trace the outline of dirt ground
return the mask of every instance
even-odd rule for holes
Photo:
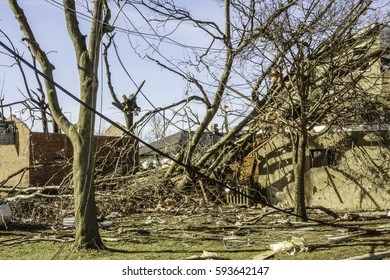
[[[344,259],[362,255],[390,251],[390,219],[385,212],[369,212],[352,215],[339,213],[344,219],[337,220],[317,210],[309,210],[309,217],[320,222],[298,223],[288,214],[272,213],[272,209],[230,207],[222,207],[190,209],[178,211],[167,209],[163,211],[144,211],[123,216],[118,212],[107,213],[101,229],[101,235],[108,249],[103,251],[89,251],[75,252],[72,247],[74,232],[72,227],[64,227],[62,220],[52,225],[23,222],[9,224],[7,228],[0,229],[0,259],[152,259],[156,260],[169,259],[289,259]],[[377,258],[386,258],[386,254]]]

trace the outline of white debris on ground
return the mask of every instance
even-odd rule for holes
[[[304,241],[305,241],[303,237],[298,237],[292,236],[290,241],[284,241],[273,244],[270,245],[270,249],[276,252],[279,252],[284,253],[289,255],[293,255],[297,252],[305,252],[309,249],[304,245]]]
[[[74,228],[75,226],[75,217],[65,217],[63,220],[63,227],[66,228]],[[103,228],[107,228],[113,225],[113,222],[109,221],[100,221],[102,222],[98,222],[98,225]]]
[[[219,259],[223,259],[217,253],[209,251],[204,250],[202,254],[203,255],[194,255],[187,258],[185,259],[190,260],[208,260]]]

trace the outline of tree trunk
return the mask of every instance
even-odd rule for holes
[[[93,181],[93,163],[94,159],[93,154],[94,140],[93,136],[88,139],[83,139],[74,144],[73,176],[74,184],[74,196],[75,226],[76,230],[75,235],[75,247],[77,250],[84,249],[104,249],[105,247],[100,237],[98,227],[96,211],[95,192],[95,187]]]
[[[295,214],[298,215],[297,221],[307,222],[307,216],[305,200],[305,161],[306,155],[307,137],[307,133],[306,128],[302,127],[302,131],[297,133],[297,138],[295,143],[296,147],[295,153],[296,152],[294,169],[295,185],[295,192],[296,190],[295,199]]]
[[[95,116],[89,109],[80,105],[79,118],[76,124],[71,124],[62,111],[53,81],[53,73],[54,67],[49,60],[45,52],[41,49],[34,36],[23,10],[19,6],[17,0],[9,0],[10,5],[33,54],[41,65],[42,71],[46,76],[45,85],[50,108],[53,118],[58,126],[70,139],[72,143],[74,156],[73,169],[75,216],[75,225],[76,229],[75,244],[76,249],[103,249],[104,245],[100,237],[98,228],[95,197],[95,188],[93,180],[94,156],[95,149],[94,142],[94,134]],[[98,86],[97,72],[99,61],[101,41],[104,33],[112,30],[109,25],[110,13],[106,0],[94,0],[93,17],[89,39],[89,49],[86,43],[86,36],[81,33],[77,17],[75,0],[64,0],[65,18],[69,34],[74,46],[80,80],[80,99],[91,107],[96,109],[96,98]]]
[[[94,136],[95,116],[88,108],[81,106],[78,121],[69,135],[73,146],[74,157],[73,162],[73,168],[75,215],[75,225],[76,229],[75,236],[75,247],[77,250],[84,249],[104,249],[105,247],[100,237],[98,228],[95,195],[95,188],[93,175],[94,171],[95,140]],[[84,71],[80,71],[80,95],[82,100],[93,108],[96,108],[96,95],[98,88],[98,81],[95,68],[96,60],[90,58],[86,51],[81,56],[78,63]]]

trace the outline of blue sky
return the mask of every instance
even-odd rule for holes
[[[186,83],[176,75],[169,72],[147,59],[142,59],[140,56],[150,53],[156,58],[168,63],[164,58],[172,62],[190,54],[184,49],[163,43],[160,44],[162,57],[150,49],[147,42],[141,37],[136,35],[132,26],[120,15],[115,25],[122,29],[117,29],[116,40],[122,60],[134,81],[139,85],[143,80],[147,80],[142,91],[156,107],[164,106],[185,97]],[[44,0],[20,0],[20,4],[27,16],[38,42],[45,52],[49,53],[49,57],[56,68],[54,73],[56,81],[77,96],[79,91],[78,82],[78,74],[75,67],[74,51],[66,29],[63,12],[60,8]],[[24,91],[19,70],[15,67],[5,67],[14,61],[1,53],[0,58],[0,85],[2,89],[1,93],[5,104],[24,99],[18,89]],[[21,43],[22,34],[7,1],[0,1],[0,29],[7,34],[23,56],[30,61],[30,56],[27,50]],[[177,1],[180,5],[184,5],[194,12],[194,14],[205,19],[219,20],[223,23],[223,9],[219,9],[216,2],[208,0],[194,1]],[[124,94],[128,95],[136,90],[136,86],[126,75],[115,58],[114,53],[110,53],[112,60],[111,68],[115,88],[120,98]],[[99,91],[98,109],[102,108],[102,112],[115,120],[123,123],[121,113],[111,104],[112,100],[106,87],[102,86]],[[193,27],[189,26],[176,35],[175,39],[184,44],[203,46],[208,39],[193,31]],[[73,122],[77,121],[78,104],[59,91],[59,98],[64,111]],[[130,7],[126,10],[126,14],[139,31],[150,32],[144,20]],[[138,100],[138,105],[145,111],[153,108],[142,96]],[[89,31],[89,21],[80,19],[81,29],[86,35]],[[99,75],[102,85],[106,83],[105,70],[99,69]],[[12,113],[20,117],[20,108],[14,107]],[[136,54],[129,43],[129,39],[140,53]],[[132,35],[128,37],[124,30],[127,29],[132,30]],[[148,39],[150,44],[157,44],[158,40]],[[117,8],[112,7],[113,17],[117,14]],[[31,79],[31,88],[35,88],[34,79]],[[4,109],[5,116],[10,114],[9,109]],[[1,41],[8,44],[4,37],[0,37]],[[31,78],[33,73],[25,68]],[[105,123],[100,129],[107,128]]]
[[[151,33],[145,20],[130,6],[125,9],[128,20],[121,13],[115,23],[116,28],[116,42],[122,60],[131,76],[132,80],[127,76],[116,59],[114,53],[110,53],[110,63],[114,86],[120,98],[123,94],[130,95],[137,87],[143,80],[147,80],[142,91],[155,107],[165,106],[186,97],[187,83],[176,75],[163,69],[155,63],[143,57],[148,54],[171,66],[192,55],[190,50],[167,43],[155,36],[148,36],[146,40],[137,34],[137,31]],[[37,39],[43,50],[47,52],[56,69],[54,75],[57,82],[77,96],[79,92],[78,77],[73,47],[69,38],[66,27],[63,12],[59,5],[53,5],[53,0],[19,0],[20,4],[25,11]],[[24,91],[19,70],[15,67],[5,67],[12,64],[13,60],[0,53],[0,92],[5,104],[24,99],[19,90]],[[220,0],[177,0],[176,3],[187,8],[198,18],[217,22],[222,30],[224,29],[224,11]],[[25,47],[21,43],[22,34],[7,1],[0,0],[0,29],[8,35],[24,57],[30,60],[30,56]],[[99,68],[99,76],[101,84],[98,96],[98,109],[115,121],[124,123],[121,112],[111,104],[112,100],[106,85],[105,68]],[[175,40],[183,44],[202,47],[206,47],[211,39],[195,29],[189,24],[182,24],[174,35]],[[59,98],[64,112],[74,123],[77,119],[79,105],[59,91]],[[137,102],[144,112],[149,111],[152,107],[143,96],[139,95]],[[89,31],[89,21],[80,19],[81,28],[86,35]],[[204,107],[193,105],[192,110],[202,115]],[[375,5],[380,6],[387,4],[386,0],[375,0]],[[14,107],[12,113],[20,117],[20,107]],[[117,7],[111,6],[114,19],[118,12]],[[159,53],[151,49],[149,44],[159,46]],[[173,26],[169,24],[163,30],[168,33]],[[184,65],[179,65],[181,71],[186,72],[188,68]],[[100,132],[107,128],[107,124],[103,123],[100,127]],[[384,16],[389,16],[388,11],[378,10]],[[246,105],[238,105],[235,109],[244,110]],[[224,60],[222,52],[219,61],[214,61],[215,65]],[[34,79],[30,79],[32,88],[35,88]],[[4,109],[5,114],[10,115],[9,109]],[[6,43],[5,37],[0,36],[0,40]],[[25,68],[31,78],[33,73]],[[205,75],[202,79],[213,80]],[[28,116],[24,115],[22,119],[26,120]],[[190,94],[197,94],[195,89]],[[126,30],[130,31],[129,37]],[[99,127],[99,119],[96,126]],[[136,31],[132,25],[136,26]]]

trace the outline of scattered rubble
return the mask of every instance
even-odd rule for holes
[[[309,248],[305,246],[304,241],[305,241],[303,237],[298,237],[292,236],[290,240],[291,241],[284,241],[270,245],[271,250],[278,252],[284,253],[288,255],[293,255],[297,252],[307,252]]]
[[[225,248],[228,249],[232,249],[240,247],[254,243],[254,241],[240,236],[228,236],[223,238],[223,243]]]
[[[74,228],[75,226],[75,217],[67,217],[63,219],[63,228],[65,229]],[[109,221],[99,221],[98,223],[101,228],[107,228],[112,226],[113,224],[113,222]]]
[[[338,220],[349,221],[369,221],[375,219],[375,217],[364,215],[363,215],[356,213],[346,213]]]
[[[190,260],[217,260],[226,259],[221,257],[216,253],[214,252],[205,251],[203,251],[202,255],[194,255],[187,258],[185,259]]]

